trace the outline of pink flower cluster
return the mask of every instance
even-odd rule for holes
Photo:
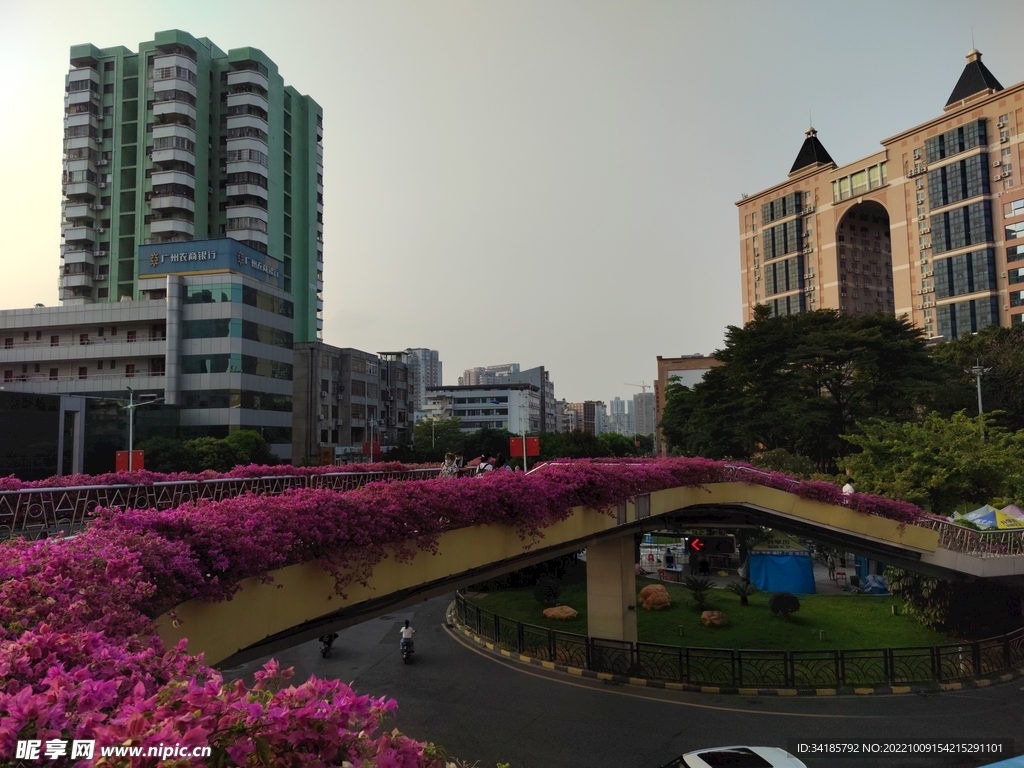
[[[31,543],[11,540],[0,549],[0,755],[12,754],[16,739],[93,739],[106,744],[152,745],[161,742],[213,746],[215,756],[204,763],[230,765],[319,766],[348,764],[370,768],[433,768],[444,765],[433,747],[379,729],[395,702],[358,695],[339,681],[312,678],[298,687],[285,684],[290,672],[268,663],[252,688],[228,683],[183,646],[163,650],[151,620],[187,599],[225,600],[238,591],[241,581],[291,564],[318,561],[334,575],[339,593],[354,580],[362,580],[385,556],[407,561],[418,551],[434,551],[443,532],[472,525],[512,525],[526,542],[540,542],[546,527],[569,516],[574,506],[583,505],[613,513],[616,504],[662,489],[734,481],[753,482],[907,523],[924,514],[911,505],[861,494],[846,497],[834,485],[796,481],[783,475],[701,459],[551,462],[532,474],[493,472],[481,478],[375,483],[347,492],[299,488],[276,496],[245,495],[224,500],[191,502],[171,510],[100,510],[85,532],[76,538]]]

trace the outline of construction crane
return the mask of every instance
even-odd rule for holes
[[[625,386],[632,386],[641,388],[643,394],[646,394],[646,389],[650,386],[652,387],[652,385],[647,385],[645,382],[639,384],[631,383],[624,383]]]

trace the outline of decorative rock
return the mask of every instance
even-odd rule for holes
[[[548,608],[543,611],[543,614],[546,618],[558,620],[570,620],[574,619],[578,616],[578,612],[570,607],[562,605]]]
[[[702,624],[709,627],[718,627],[726,625],[728,622],[727,618],[724,613],[717,611],[704,611],[701,615]]]
[[[671,600],[667,590],[662,584],[653,584],[644,587],[640,592],[638,599],[641,606],[648,610],[663,610],[671,607]]]

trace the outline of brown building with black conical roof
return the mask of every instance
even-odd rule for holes
[[[992,324],[1007,325],[1024,322],[1024,191],[1020,171],[1020,132],[1024,127],[1024,81],[1005,88],[981,61],[981,53],[974,49],[940,116],[882,141],[880,152],[838,167],[814,130],[810,128],[785,181],[739,201],[742,299],[745,323],[751,319],[755,305],[767,304],[775,316],[831,307],[845,314],[862,315],[880,311],[907,316],[930,337],[956,338]]]

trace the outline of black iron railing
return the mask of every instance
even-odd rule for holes
[[[1024,665],[1024,629],[989,639],[938,646],[808,651],[742,650],[684,647],[602,639],[532,625],[505,618],[477,606],[460,594],[456,596],[455,609],[459,621],[478,635],[507,649],[553,663],[613,674],[701,686],[804,689],[945,683],[1000,674]]]
[[[0,492],[0,541],[16,535],[32,539],[62,533],[67,534],[80,530],[97,507],[119,507],[123,509],[172,509],[186,502],[204,499],[223,500],[248,493],[275,496],[290,490],[305,488],[344,491],[381,481],[434,479],[438,476],[438,470],[431,468],[380,472],[340,472],[305,476],[291,475],[250,478],[218,478],[201,481],[178,481],[158,482],[147,485],[120,485],[35,488]]]

